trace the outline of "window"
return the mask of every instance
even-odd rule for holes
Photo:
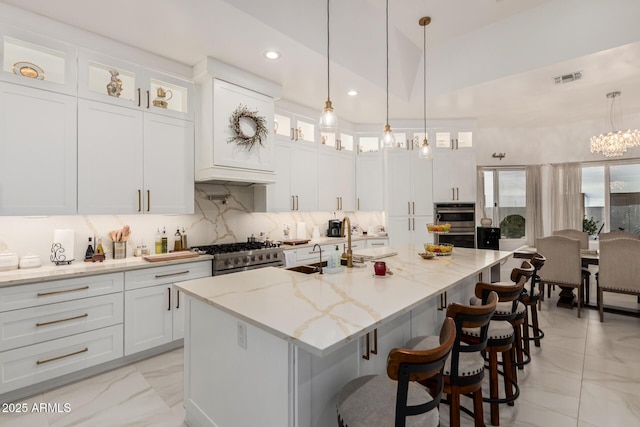
[[[500,227],[503,238],[525,238],[526,208],[526,173],[524,168],[499,169],[495,168],[483,168],[483,184],[484,216],[492,219],[492,225]]]

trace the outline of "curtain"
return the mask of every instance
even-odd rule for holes
[[[552,230],[571,229],[582,230],[582,224],[584,208],[584,198],[581,192],[582,168],[580,164],[575,163],[573,164],[563,164],[553,165],[552,184],[552,198],[551,202]]]
[[[541,165],[530,165],[526,167],[526,230],[525,234],[529,245],[534,246],[536,238],[544,236],[543,228],[542,205],[543,205],[542,198]]]

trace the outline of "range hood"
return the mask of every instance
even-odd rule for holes
[[[275,182],[274,111],[275,101],[281,97],[282,90],[280,86],[248,72],[223,63],[212,58],[206,58],[193,68],[196,85],[196,106],[195,167],[195,182],[217,182],[255,184],[269,184]],[[258,126],[266,127],[265,133],[260,137],[254,137]]]

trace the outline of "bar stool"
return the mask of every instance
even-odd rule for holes
[[[516,381],[514,360],[515,352],[515,328],[512,322],[516,319],[519,299],[525,284],[533,273],[533,267],[529,262],[523,261],[522,267],[513,269],[511,278],[518,283],[510,284],[505,282],[490,284],[480,282],[476,284],[475,294],[485,305],[491,292],[496,292],[499,300],[496,310],[489,324],[487,345],[485,351],[488,355],[489,372],[490,398],[483,398],[483,401],[490,403],[491,424],[499,426],[499,404],[504,403],[512,405],[519,395],[519,388]],[[462,332],[472,340],[479,339],[480,333],[477,328],[465,328]],[[503,374],[504,382],[505,398],[499,398],[499,387],[498,374]],[[498,352],[502,357],[503,372],[498,371]],[[472,304],[478,300],[472,300]]]
[[[450,318],[446,318],[442,326],[437,347],[427,350],[391,349],[387,361],[387,375],[371,375],[359,377],[346,384],[337,395],[337,418],[339,427],[361,427],[390,426],[403,427],[407,425],[431,426],[435,427],[439,426],[439,417],[438,406],[441,399],[443,387],[443,368],[453,346],[456,336],[454,321]],[[437,384],[434,394],[417,382],[434,378]]]
[[[489,322],[495,311],[498,300],[497,293],[490,293],[486,305],[474,306],[450,303],[445,314],[455,322],[456,332],[456,337],[451,354],[445,365],[444,372],[444,393],[448,397],[441,402],[449,404],[450,422],[450,427],[460,427],[460,410],[474,417],[476,427],[484,426],[482,401],[482,382],[484,375],[484,360],[480,352],[486,347]],[[410,339],[404,347],[416,350],[422,350],[438,346],[438,336],[421,336]],[[462,332],[463,328],[480,328],[480,339],[470,344],[463,341],[464,336]],[[473,396],[474,409],[473,413],[460,405],[460,395]],[[433,380],[420,383],[431,388],[435,385]]]
[[[524,350],[526,354],[530,354],[530,341],[534,341],[535,347],[540,347],[540,340],[544,337],[544,333],[539,327],[538,313],[537,308],[540,303],[541,297],[544,293],[540,286],[540,277],[537,272],[544,266],[546,259],[541,253],[536,253],[531,260],[534,270],[530,283],[530,287],[524,289],[520,299],[527,309],[527,312],[531,314],[531,323],[529,323],[529,317],[527,313],[523,329]],[[533,333],[533,337],[529,337],[529,328],[531,328]]]

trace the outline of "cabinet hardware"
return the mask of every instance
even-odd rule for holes
[[[295,204],[294,199],[295,201],[294,197],[296,196],[292,195],[291,196],[291,209],[292,211],[295,210]]]
[[[378,348],[377,350],[378,344],[378,338],[377,329],[374,329],[373,333],[374,335],[374,340],[373,349],[371,349],[371,353],[374,354],[378,354]]]
[[[139,88],[137,88],[138,100],[138,105],[136,106],[140,107],[141,105],[141,89]]]
[[[408,201],[407,204],[408,209],[407,213],[410,214],[411,214],[411,202]]]
[[[179,299],[180,291],[178,290],[176,290],[176,301],[177,299],[176,309],[179,309],[180,307],[180,297]]]
[[[411,231],[411,218],[408,218],[408,231]]]
[[[48,296],[58,294],[74,292],[89,289],[89,286],[85,286],[78,288],[65,290],[40,293],[37,294],[38,297],[44,296]]]
[[[340,210],[343,210],[343,202],[342,197],[339,197],[340,205]]]
[[[360,201],[358,197],[357,200],[357,210],[360,210]]]
[[[88,312],[84,314],[80,315],[63,319],[39,323],[36,323],[35,327],[39,327],[54,324],[78,319],[88,317]]]
[[[171,288],[169,287],[167,288],[168,294],[168,306],[167,310],[170,311],[171,309]]]
[[[41,360],[36,361],[36,364],[39,365],[58,360],[64,358],[83,353],[88,351],[88,350],[87,346],[83,349],[78,351],[63,355],[54,357],[49,359]]]
[[[190,272],[189,270],[184,270],[186,271],[183,271],[172,273],[157,275],[155,275],[155,278],[160,278],[169,277],[173,276],[186,274]]]
[[[296,196],[296,210],[299,210],[299,196],[296,195],[295,198]]]
[[[412,214],[415,214],[415,202],[412,202]]]
[[[455,189],[456,188],[452,187],[452,200],[455,200]]]
[[[415,231],[415,218],[412,218],[412,231]]]
[[[138,194],[138,210],[136,211],[141,212],[141,190],[139,189],[137,190]]]
[[[294,138],[294,129],[292,128],[290,128],[290,140],[292,140],[293,142]]]
[[[369,360],[370,358],[370,338],[368,333],[367,332],[366,339],[366,349],[365,353],[367,353],[362,356],[364,358],[362,359]]]
[[[439,311],[443,311],[446,308],[447,304],[447,296],[446,292],[444,292],[440,294],[439,308],[438,306],[437,310]]]
[[[147,212],[150,212],[150,190],[147,190]]]
[[[340,210],[340,202],[339,197],[336,197],[336,204],[337,210]]]
[[[146,91],[147,103],[147,109],[151,108],[150,107],[150,94],[149,90]]]

